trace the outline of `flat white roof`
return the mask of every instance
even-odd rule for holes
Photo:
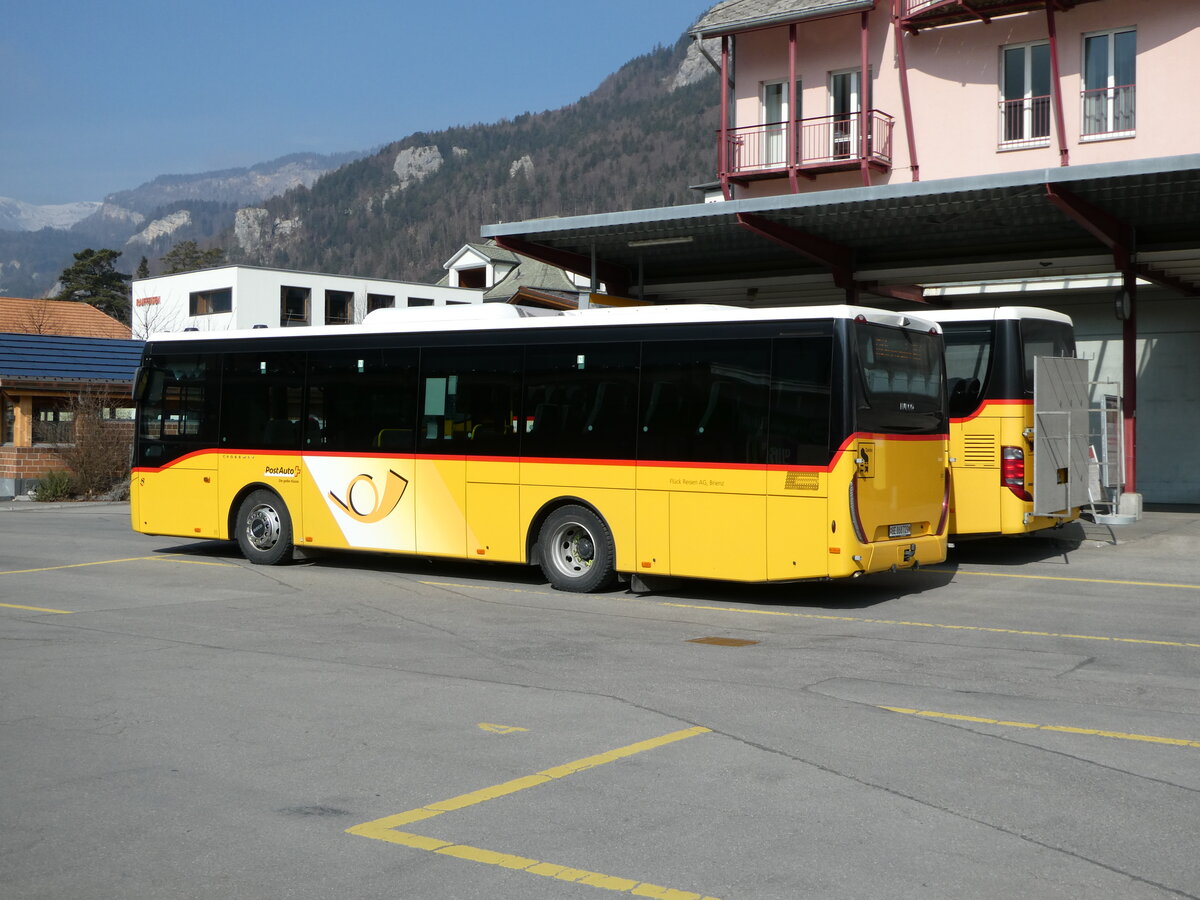
[[[1044,308],[1017,306],[922,311],[923,316],[938,322],[986,321],[1005,319],[1039,319],[1059,322],[1072,325],[1072,319],[1068,315]]]
[[[712,304],[599,308],[564,311],[558,314],[538,315],[508,304],[478,304],[472,305],[409,309],[381,310],[371,313],[362,325],[311,326],[300,328],[264,328],[203,332],[175,332],[152,335],[150,341],[223,340],[233,338],[251,338],[267,340],[285,337],[345,336],[354,334],[411,333],[529,329],[548,327],[593,327],[613,325],[722,323],[765,321],[801,321],[827,319],[861,319],[877,324],[940,332],[939,326],[930,317],[848,305],[801,307],[777,307],[753,309]]]

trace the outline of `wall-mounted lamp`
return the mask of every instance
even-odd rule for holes
[[[1130,295],[1127,289],[1123,287],[1117,291],[1115,296],[1114,311],[1117,319],[1123,321],[1128,320],[1130,316],[1132,304]]]

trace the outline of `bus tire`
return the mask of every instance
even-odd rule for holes
[[[611,532],[604,520],[587,508],[577,505],[569,505],[557,509],[547,517],[540,530],[538,540],[539,562],[544,575],[555,589],[572,592],[595,592],[609,587],[615,579],[615,550]]]
[[[259,565],[276,565],[290,558],[293,541],[292,524],[287,506],[277,494],[270,490],[260,489],[252,492],[241,503],[236,519],[236,538],[242,553],[251,563]]]

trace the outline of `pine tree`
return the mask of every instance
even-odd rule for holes
[[[129,275],[115,271],[115,260],[122,255],[121,251],[109,249],[94,250],[89,248],[73,254],[76,262],[61,272],[59,280],[62,287],[55,299],[85,302],[128,325],[130,304],[128,283],[131,279]]]

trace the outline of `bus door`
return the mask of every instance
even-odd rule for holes
[[[519,403],[523,360],[521,347],[456,347],[423,350],[419,402],[417,485],[417,551],[487,560],[521,562],[524,547],[519,530]]]
[[[638,561],[643,571],[694,577],[718,577],[757,582],[766,579],[766,436],[771,350],[768,339],[648,342],[644,343],[638,435]]]
[[[1038,356],[1034,360],[1033,510],[1035,516],[1050,516],[1070,514],[1072,510],[1087,504],[1088,452],[1088,362],[1082,359]]]
[[[188,354],[155,357],[139,370],[135,391],[140,405],[135,466],[131,488],[131,514],[134,528],[141,532],[213,538],[223,537],[218,509],[218,485],[216,455],[209,451],[215,441],[219,403],[219,369],[211,357]]]
[[[327,546],[410,552],[415,551],[415,442],[417,351],[411,348],[390,348],[383,350],[310,350],[307,360],[307,395],[304,426],[304,534],[296,540]]]

